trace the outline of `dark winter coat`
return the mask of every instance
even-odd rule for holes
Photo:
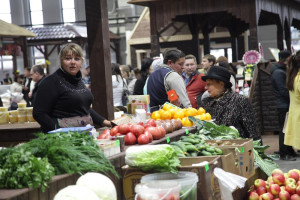
[[[253,138],[254,140],[261,139],[261,136],[257,129],[256,121],[252,107],[248,98],[244,96],[238,94],[231,91],[227,91],[223,96],[217,99],[209,97],[205,99],[201,102],[199,106],[203,107],[207,112],[211,114],[213,120],[215,118],[215,123],[219,125],[223,124],[227,126],[234,126],[239,132],[241,137],[246,138]]]
[[[270,71],[272,76],[272,81],[273,91],[276,98],[276,104],[277,108],[289,108],[289,103],[290,101],[289,96],[289,92],[286,86],[286,65],[283,63],[276,63],[271,69]]]

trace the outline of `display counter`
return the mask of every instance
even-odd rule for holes
[[[36,133],[40,131],[40,125],[36,122],[27,122],[23,123],[5,124],[0,124],[0,147],[6,147],[28,141],[34,138],[34,133]]]
[[[75,184],[79,176],[76,174],[72,175],[66,174],[64,175],[60,175],[54,176],[52,180],[49,184],[49,188],[44,192],[41,191],[41,189],[31,189],[27,188],[21,189],[0,189],[0,200],[52,200],[56,193],[61,189],[69,185]],[[183,128],[166,135],[165,137],[158,140],[154,140],[151,144],[163,144],[168,142],[176,141],[184,134],[186,134],[186,129],[190,132],[195,132],[196,128],[192,127],[190,128]],[[120,153],[109,157],[108,158],[115,167],[116,171],[121,175],[121,167],[125,165],[125,152]],[[122,176],[120,179],[114,178],[113,181],[116,187],[118,195],[118,199],[123,199]],[[32,125],[31,130],[36,126],[40,126],[36,123],[35,125],[27,122],[27,125]],[[9,139],[10,132],[7,132],[7,134],[3,134]],[[0,133],[6,129],[2,128]],[[130,146],[125,146],[125,150],[129,147]],[[32,138],[28,137],[27,141]],[[31,134],[25,133],[29,136]],[[2,139],[2,134],[1,136]]]

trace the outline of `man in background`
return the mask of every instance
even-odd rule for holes
[[[148,81],[147,87],[147,91],[150,96],[150,108],[151,112],[158,110],[160,106],[166,102],[170,102],[167,94],[168,91],[173,90],[175,91],[179,98],[179,106],[186,108],[191,106],[190,101],[187,94],[185,84],[183,79],[181,76],[184,65],[185,59],[185,54],[181,51],[177,49],[173,49],[167,51],[164,56],[163,64],[159,66],[159,68],[150,75]]]
[[[203,56],[201,64],[203,69],[203,73],[206,74],[212,66],[214,66],[216,62],[216,60],[215,56],[208,54],[207,54]],[[202,71],[201,72],[202,74]]]
[[[190,55],[185,56],[184,71],[182,74],[182,76],[185,82],[187,93],[191,103],[192,107],[197,109],[198,108],[197,97],[198,95],[202,95],[205,91],[206,82],[201,79],[202,76],[204,76],[204,74],[200,74],[197,70],[197,62],[195,56],[190,54]]]
[[[26,67],[24,70],[23,86],[23,88],[22,92],[24,96],[23,97],[27,104],[27,107],[30,107],[31,106],[30,101],[28,95],[30,91],[30,87],[32,79],[31,80],[30,73],[31,69],[30,67]]]
[[[36,93],[40,84],[45,77],[44,70],[44,69],[43,65],[34,65],[31,69],[30,74],[33,82],[34,80],[35,84],[33,91],[28,94],[30,95],[28,95],[30,99],[32,107],[33,105],[34,107],[34,104]]]

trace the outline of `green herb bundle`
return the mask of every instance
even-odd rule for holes
[[[33,155],[30,151],[26,151],[20,148],[19,149],[15,148],[8,148],[0,151],[0,188],[13,189],[18,189],[27,187],[34,188],[38,188],[40,185],[43,192],[47,187],[47,181],[50,181],[54,174],[54,169],[49,162],[47,158],[38,158]]]
[[[53,167],[56,175],[66,173],[70,174],[88,172],[101,172],[107,175],[112,174],[119,177],[113,166],[100,150],[94,140],[92,136],[87,133],[70,132],[66,133],[44,134],[42,133],[38,134],[38,138],[32,140],[26,143],[19,147],[31,152],[38,157],[47,158]]]

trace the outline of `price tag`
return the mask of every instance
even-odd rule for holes
[[[206,164],[205,167],[205,168],[206,173],[209,169],[209,164]]]
[[[186,134],[188,135],[189,134],[189,130],[187,129],[185,129]]]
[[[168,136],[166,139],[167,143],[170,143],[170,138]]]
[[[119,146],[120,146],[120,141],[118,140],[116,140],[116,145]]]
[[[244,147],[241,147],[241,153],[244,153]]]

